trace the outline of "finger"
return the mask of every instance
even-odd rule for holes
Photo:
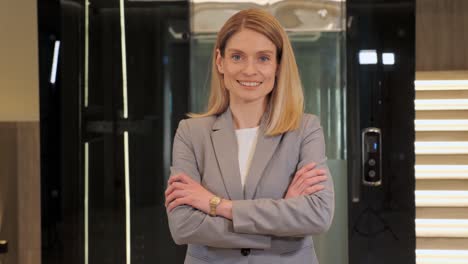
[[[173,192],[175,188],[173,185],[174,184],[169,184],[166,190],[165,189],[165,194],[166,198],[171,192],[172,194],[172,190]]]
[[[298,188],[302,190],[315,183],[325,181],[327,178],[326,174],[323,174],[325,170],[311,170],[301,175],[295,184],[299,187]]]
[[[180,198],[178,199],[177,199],[172,202],[171,202],[167,208],[168,211],[170,212],[175,208],[178,206],[182,205],[187,204],[186,199],[184,198]]]
[[[308,171],[303,174],[302,177],[306,179],[309,178],[319,176],[326,176],[327,174],[325,170],[321,169],[314,169],[309,171]]]
[[[322,182],[326,181],[326,176],[315,176],[317,177],[312,177],[305,180],[304,180],[302,184],[305,186],[304,189],[313,185],[315,185]]]
[[[168,186],[165,192],[165,196],[167,197],[169,195],[175,190],[179,189],[181,190],[185,189],[187,184],[186,184],[179,182],[174,182]]]
[[[304,180],[299,187],[300,190],[302,191],[306,189],[307,188],[322,182],[326,181],[326,176],[315,176],[317,177],[312,177]]]
[[[304,182],[305,178],[300,176],[299,176],[295,183],[294,184],[294,189],[295,187],[299,194],[300,193],[301,193],[304,188],[305,188],[304,186]]]
[[[322,190],[326,188],[325,187],[324,185],[315,185],[304,189],[304,191],[300,194],[303,195],[308,195],[313,194]]]
[[[304,173],[314,168],[315,168],[316,164],[317,163],[312,162],[312,163],[307,164],[303,166],[300,170],[297,171],[295,175],[298,176],[299,176]]]
[[[191,182],[191,178],[185,174],[181,173],[181,174],[174,175],[169,178],[169,184],[172,184],[174,182],[178,182],[189,183]]]
[[[301,168],[301,169],[296,172],[294,177],[293,182],[294,184],[301,176],[301,175],[308,171],[314,169],[316,165],[317,164],[313,162],[308,164],[307,164]]]
[[[180,190],[176,190],[171,193],[171,194],[167,196],[165,203],[165,207],[166,206],[172,202],[174,200],[178,198],[184,197],[186,196],[184,191]]]
[[[178,198],[180,198],[183,196],[179,194],[181,193],[177,193],[181,191],[174,191],[174,192],[167,196],[165,201],[165,205],[166,207],[172,202]]]
[[[170,176],[168,180],[168,185],[172,184],[175,180],[176,182],[176,177],[180,174],[176,174],[171,176]]]
[[[181,182],[175,182],[170,185],[175,189],[179,189],[182,190],[187,188],[189,185],[185,183]]]

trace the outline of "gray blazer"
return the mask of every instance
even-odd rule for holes
[[[323,133],[317,117],[309,114],[304,114],[299,129],[273,137],[264,136],[265,126],[265,117],[261,121],[257,143],[250,169],[247,175],[244,191],[241,185],[238,158],[237,143],[231,112],[229,108],[225,113],[215,116],[182,120],[176,132],[173,147],[173,163],[171,169],[171,175],[183,172],[190,176],[214,194],[233,201],[233,221],[220,217],[212,217],[189,206],[179,206],[168,214],[169,228],[176,244],[188,244],[185,264],[230,263],[272,264],[277,263],[300,264],[318,264],[311,235],[323,233],[331,226],[334,210],[334,197],[333,182],[326,163],[325,149]],[[319,168],[327,169],[328,179],[325,183],[325,189],[311,195],[287,199],[283,198],[297,170],[310,162],[316,162]]]

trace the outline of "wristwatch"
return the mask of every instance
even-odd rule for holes
[[[217,207],[220,203],[222,199],[216,195],[209,200],[210,209],[210,213],[209,211],[210,216],[216,216],[216,209]]]

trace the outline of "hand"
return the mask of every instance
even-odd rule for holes
[[[165,205],[168,211],[172,211],[176,207],[182,205],[188,205],[194,208],[209,214],[209,201],[214,195],[186,174],[182,173],[175,175],[171,176],[168,181],[168,186],[165,192]]]
[[[296,172],[293,180],[288,188],[285,198],[292,198],[300,196],[304,196],[312,194],[324,189],[326,187],[318,183],[325,182],[327,178],[326,174],[326,170],[320,169],[315,169],[316,165],[315,163],[309,163]]]

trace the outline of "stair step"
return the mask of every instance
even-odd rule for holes
[[[417,132],[416,133],[416,141],[420,142],[423,141],[468,141],[468,131],[419,131]]]
[[[460,99],[465,98],[463,99],[468,99],[468,90],[455,90],[451,91],[441,90],[432,90],[426,91],[422,90],[424,91],[416,91],[416,99],[420,100],[423,99]]]
[[[416,231],[416,237],[451,237],[468,238],[468,219],[415,219]]]
[[[416,80],[415,83],[415,89],[416,91],[427,90],[468,90],[468,81],[464,80],[457,81],[455,80]]]
[[[468,110],[468,99],[417,99],[413,102],[415,102],[415,110],[417,111],[432,110]]]
[[[415,91],[415,147],[416,161],[415,170],[416,186],[415,194],[416,216],[416,264],[468,264],[468,71],[439,71],[435,72],[416,72]]]
[[[468,180],[453,180],[427,179],[420,179],[416,180],[416,190],[459,190],[463,191],[467,190],[468,192]]]
[[[416,155],[416,164],[419,165],[431,165],[435,164],[448,165],[468,165],[468,155]]]
[[[446,249],[455,250],[464,250],[468,249],[468,238],[441,238],[423,237],[419,237],[417,238],[416,239],[416,248],[419,249],[437,249],[442,250]],[[447,262],[443,263],[447,264]]]
[[[468,165],[448,165],[432,164],[430,165],[415,165],[415,178],[418,180],[425,179],[446,180],[450,180],[450,179],[454,180],[458,179],[459,180],[463,179],[468,180]]]
[[[426,119],[434,120],[443,119],[452,120],[456,120],[463,119],[468,120],[468,111],[466,110],[426,110],[424,111],[416,111],[416,120],[428,120]]]
[[[464,70],[455,70],[453,71],[417,71],[415,77],[416,80],[468,80],[468,71]]]
[[[415,203],[416,207],[468,207],[468,191],[464,190],[415,190]]]
[[[447,250],[417,249],[416,252],[416,264],[464,264],[468,263],[468,250]]]
[[[415,123],[415,131],[468,131],[468,119],[454,119],[450,120],[434,119],[425,119],[421,120],[416,118]]]
[[[429,71],[425,72],[416,72],[416,76],[415,87],[416,91],[427,90],[468,90],[468,71],[434,71],[430,72]]]
[[[431,219],[445,218],[446,219],[468,219],[468,208],[452,207],[417,207],[416,210],[416,218],[418,219],[422,219],[426,218]]]
[[[416,155],[421,155],[442,154],[468,154],[468,142],[466,141],[423,141],[421,142],[417,141],[413,144],[415,144],[415,151]]]

